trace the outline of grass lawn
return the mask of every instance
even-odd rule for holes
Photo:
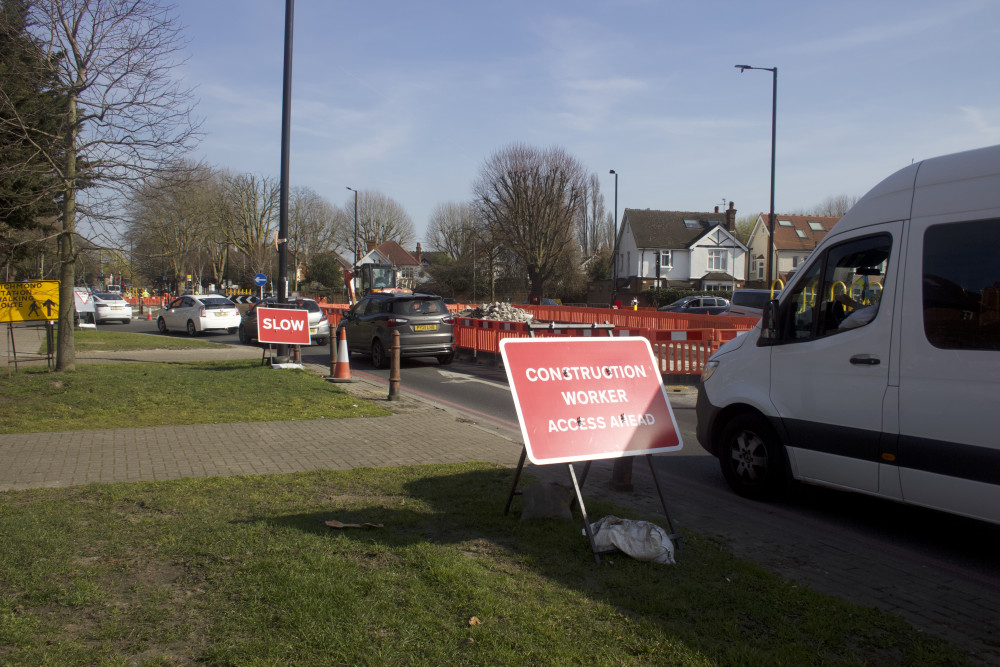
[[[595,566],[579,524],[545,520],[524,522],[501,513],[512,476],[508,468],[471,464],[103,485],[0,493],[0,590],[0,663],[23,665],[170,665],[200,663],[219,665],[361,664],[380,665],[799,665],[810,664],[933,665],[964,664],[954,648],[914,630],[899,618],[800,588],[734,557],[712,542],[687,533],[676,565],[662,566],[614,556]],[[333,518],[346,523],[379,522],[384,528],[333,530],[322,523]],[[595,501],[588,507],[595,517],[621,511]]]
[[[336,386],[304,370],[274,370],[254,360],[215,362],[134,363],[78,365],[74,372],[52,373],[41,367],[27,367],[8,377],[0,375],[0,433],[17,433],[211,423],[378,416],[391,414],[372,403],[356,399]]]
[[[578,522],[519,521],[517,508],[506,518],[501,513],[514,473],[505,467],[473,464],[111,484],[0,493],[0,665],[343,665],[803,665],[959,665],[968,663],[954,647],[920,633],[899,618],[801,588],[733,556],[716,543],[686,531],[676,566],[660,566],[611,555],[595,566]],[[84,365],[64,374],[30,367],[0,381],[0,433],[13,432],[382,415],[387,413],[304,371],[273,371],[253,361]],[[77,345],[216,344],[186,339],[106,332],[77,332]],[[591,517],[631,514],[595,500],[587,503]],[[333,518],[345,523],[381,523],[384,528],[333,530],[322,523]]]

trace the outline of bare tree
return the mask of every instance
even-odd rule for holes
[[[546,282],[560,273],[560,263],[574,247],[574,218],[579,210],[586,173],[581,163],[558,147],[542,151],[522,144],[514,144],[497,152],[486,161],[474,186],[475,204],[480,215],[487,223],[495,241],[518,258],[530,282],[530,296],[542,297]]]
[[[814,208],[810,214],[814,215],[836,217],[841,217],[860,199],[856,196],[851,196],[844,194],[833,196],[829,196],[819,205]]]
[[[604,228],[608,214],[605,208],[604,197],[600,190],[600,184],[599,177],[595,174],[591,174],[587,179],[583,187],[580,210],[576,219],[578,241],[584,257],[590,257],[599,251],[606,242],[606,234]]]
[[[212,266],[213,279],[217,280],[214,263],[218,251],[212,246],[219,242],[219,212],[221,193],[220,174],[210,168],[183,162],[173,173],[165,173],[135,192],[128,206],[128,229],[125,237],[133,247],[139,247],[150,259],[158,260],[161,266],[169,269],[169,277],[175,282],[179,282],[190,273],[200,282],[206,263]]]
[[[250,263],[252,272],[261,272],[266,269],[275,235],[278,229],[279,184],[273,179],[259,178],[253,175],[243,174],[228,179],[226,185],[226,194],[227,206],[230,218],[227,224],[229,242],[245,255]]]
[[[308,267],[314,254],[332,251],[340,252],[344,248],[343,241],[348,235],[348,228],[345,215],[339,208],[333,206],[311,189],[303,187],[292,188],[289,208],[288,241],[288,250],[293,259],[292,265],[295,276],[295,289],[298,289],[298,267]]]
[[[101,204],[172,163],[195,143],[197,128],[191,118],[192,96],[172,76],[181,42],[178,27],[170,10],[150,0],[36,0],[28,6],[27,25],[55,69],[55,84],[66,103],[59,122],[55,149],[39,141],[38,152],[55,175],[62,209],[59,214],[60,310],[56,371],[75,369],[73,322],[77,215],[93,217]],[[26,139],[36,135],[26,120],[18,129]],[[8,96],[0,94],[0,104],[5,104]]]
[[[431,215],[428,227],[427,242],[430,248],[444,253],[453,260],[460,260],[471,256],[473,242],[481,246],[484,240],[482,233],[484,226],[477,216],[475,208],[471,204],[450,202],[437,205]]]
[[[392,239],[405,247],[413,243],[415,237],[412,220],[399,203],[382,193],[370,191],[359,191],[358,196],[358,206],[359,252],[363,255],[368,241],[372,241],[377,245]],[[345,245],[353,248],[353,214],[349,232],[345,235],[350,238]],[[354,200],[352,196],[349,204],[353,213]]]

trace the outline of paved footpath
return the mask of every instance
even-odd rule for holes
[[[340,386],[358,397],[372,400],[394,411],[391,417],[109,429],[105,430],[0,435],[0,491],[42,487],[66,487],[94,482],[149,481],[198,476],[286,473],[312,470],[478,461],[516,466],[522,444],[475,424],[454,411],[403,393],[401,401],[387,402],[384,388],[357,382]],[[830,533],[821,526],[803,525],[794,542],[789,542],[780,504],[763,508],[728,496],[722,500],[715,489],[695,490],[688,497],[671,499],[671,512],[680,525],[721,540],[739,556],[756,562],[784,577],[807,584],[819,591],[899,614],[917,628],[952,641],[981,664],[1000,664],[1000,592],[991,580],[980,584],[900,558],[884,558],[884,544]],[[654,517],[661,514],[646,465],[634,466],[635,495],[609,491],[610,463],[598,462],[587,483],[587,495],[603,498]],[[77,364],[131,361],[187,361],[217,359],[260,359],[260,349],[228,346],[222,349],[78,354]],[[37,349],[39,330],[16,330],[18,356]],[[566,482],[563,466],[530,467],[534,475]],[[9,345],[0,345],[0,360],[7,361]],[[311,365],[310,370],[326,376],[330,369]],[[669,484],[669,467],[663,471]]]

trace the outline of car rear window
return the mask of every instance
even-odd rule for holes
[[[416,300],[403,300],[395,301],[393,305],[393,313],[399,315],[426,315],[443,314],[448,312],[443,300],[436,300],[418,299]]]
[[[219,298],[213,299],[202,299],[202,303],[206,308],[215,309],[235,306],[235,304],[227,299]]]

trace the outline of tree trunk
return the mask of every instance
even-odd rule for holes
[[[60,284],[59,291],[60,299],[55,371],[59,372],[75,370],[75,346],[74,325],[75,303],[73,292],[75,281],[75,246],[76,162],[77,156],[75,148],[76,129],[76,100],[71,94],[68,99],[66,148],[64,181],[65,185],[62,218],[62,230],[59,237],[60,267]]]

